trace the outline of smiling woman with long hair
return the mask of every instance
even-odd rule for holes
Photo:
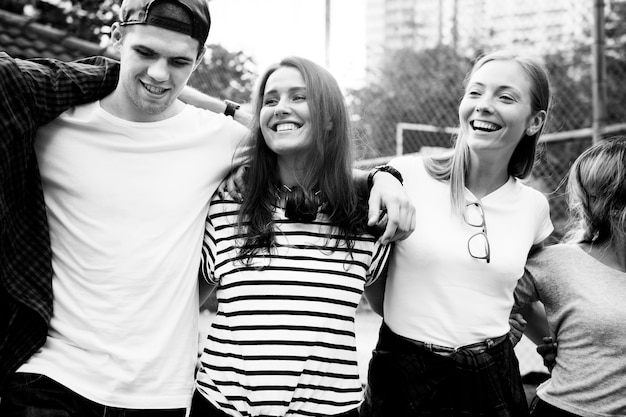
[[[201,271],[206,281],[217,288],[218,310],[203,346],[191,414],[195,416],[357,416],[362,393],[356,353],[355,322],[356,309],[365,286],[377,279],[385,268],[390,247],[380,244],[367,227],[367,211],[352,180],[352,147],[347,111],[341,91],[334,78],[321,66],[302,58],[290,57],[271,68],[262,76],[255,100],[252,149],[242,200],[216,195],[211,203],[206,225]]]
[[[528,411],[517,360],[507,335],[515,285],[522,275],[529,250],[543,241],[553,230],[546,198],[520,181],[530,175],[535,159],[536,145],[546,120],[550,101],[548,76],[542,66],[530,59],[498,51],[479,58],[465,80],[465,91],[458,110],[460,130],[452,151],[430,157],[403,156],[390,162],[405,178],[405,186],[416,207],[416,232],[395,246],[386,281],[380,280],[366,291],[371,303],[384,317],[379,340],[370,363],[366,396],[361,411],[362,417],[447,416],[525,416]]]

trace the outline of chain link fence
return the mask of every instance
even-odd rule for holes
[[[593,105],[593,56],[594,0],[526,0],[522,2],[511,0],[473,0],[399,1],[387,0],[386,4],[394,4],[387,19],[399,18],[397,23],[386,29],[386,41],[379,47],[368,45],[368,80],[363,89],[350,91],[347,96],[355,118],[355,128],[360,155],[359,166],[369,167],[386,162],[395,155],[430,151],[434,148],[451,147],[458,122],[457,106],[463,93],[462,82],[474,59],[482,53],[498,49],[510,49],[537,57],[544,63],[550,74],[553,92],[553,100],[550,117],[540,144],[536,168],[528,183],[546,194],[549,200],[555,231],[549,240],[557,242],[566,230],[568,215],[564,183],[570,166],[576,157],[592,143]],[[602,48],[606,73],[606,116],[604,135],[626,134],[626,82],[626,1],[605,1],[605,42]],[[516,349],[522,374],[528,376],[545,375],[546,371],[533,343],[524,337]]]
[[[426,148],[451,146],[458,120],[457,109],[462,93],[462,82],[474,59],[482,53],[498,49],[510,49],[534,56],[541,60],[549,70],[553,89],[553,102],[550,118],[544,133],[537,166],[529,183],[548,195],[555,229],[553,241],[562,236],[568,216],[562,183],[573,160],[592,143],[593,103],[592,91],[593,75],[592,53],[594,21],[592,0],[528,0],[521,2],[510,0],[481,0],[389,1],[385,4],[397,4],[387,20],[400,15],[404,19],[386,30],[387,39],[381,47],[370,45],[368,51],[368,81],[363,89],[348,92],[348,98],[356,117],[355,124],[361,156],[359,166],[370,166],[386,161],[395,155],[418,152]],[[626,34],[626,2],[605,0],[604,51],[606,74],[607,109],[605,135],[626,133]],[[408,32],[400,30],[400,26],[410,27]],[[393,36],[394,30],[402,35]]]

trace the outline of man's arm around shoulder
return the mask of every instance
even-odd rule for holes
[[[103,57],[91,57],[76,61],[68,62],[53,59],[41,58],[27,60],[15,59],[4,53],[0,53],[0,73],[2,80],[0,84],[0,93],[6,100],[9,96],[16,101],[15,105],[24,105],[30,110],[39,125],[45,124],[72,106],[95,101],[111,93],[117,85],[119,74],[119,62]]]

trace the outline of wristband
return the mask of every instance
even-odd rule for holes
[[[387,172],[393,176],[399,181],[402,186],[403,184],[403,178],[400,172],[391,166],[387,165],[381,165],[373,168],[369,173],[367,178],[367,182],[368,190],[371,190],[373,186],[373,177],[379,172]]]
[[[224,111],[224,115],[234,117],[235,112],[240,108],[240,104],[237,103],[229,100],[224,100],[225,105],[226,103],[226,108]]]

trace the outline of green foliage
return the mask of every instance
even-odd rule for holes
[[[22,1],[25,5],[30,4],[33,8],[31,14],[36,22],[49,25],[66,31],[76,37],[95,43],[101,43],[104,36],[108,35],[111,24],[117,20],[117,13],[119,9],[120,0],[83,0],[79,1],[59,0],[36,0],[32,1]]]
[[[14,13],[18,14],[22,13],[25,4],[24,0],[0,0],[0,9],[8,11]]]
[[[580,44],[567,51],[557,51],[544,57],[544,62],[550,76],[553,97],[553,101],[549,120],[545,132],[552,132],[574,130],[591,126],[592,121],[591,78],[591,62],[589,58],[591,54],[590,45]]]
[[[591,33],[586,42],[579,43],[569,50],[555,52],[544,57],[546,65],[550,73],[554,95],[554,100],[550,122],[548,126],[548,132],[574,130],[592,126],[593,121],[592,84],[592,62]],[[626,27],[623,23],[626,18],[626,3],[615,2],[611,7],[605,23],[605,81],[607,90],[606,99],[606,123],[610,125],[626,122],[626,109],[623,104],[626,96],[626,84],[623,80],[626,75]]]
[[[226,98],[241,103],[249,102],[254,81],[256,65],[252,60],[241,52],[231,52],[219,45],[208,45],[204,60],[193,73],[189,81],[189,85],[214,97]]]
[[[618,60],[626,61],[626,48],[624,47],[626,44],[626,26],[624,22],[626,19],[626,2],[611,2],[610,10],[606,18],[605,26],[606,40],[606,53],[608,57]]]
[[[387,51],[378,71],[370,76],[370,84],[359,90],[350,92],[349,101],[352,105],[352,112],[358,115],[357,131],[369,147],[364,158],[394,155],[396,127],[398,123],[412,123],[443,127],[452,127],[458,124],[457,108],[462,92],[462,81],[470,66],[470,60],[465,56],[455,53],[453,49],[444,46],[416,52],[410,49]],[[546,132],[560,132],[591,127],[593,120],[592,97],[591,34],[587,39],[566,50],[558,50],[542,57],[551,77],[553,96],[553,104]],[[626,41],[626,3],[615,3],[606,19],[606,45],[605,62],[607,94],[606,119],[607,125],[622,123],[626,120],[626,109],[623,103],[626,96],[626,85],[623,81],[626,71],[626,50],[623,46]],[[420,132],[404,131],[404,153],[418,151],[420,146],[448,146],[451,138],[446,134],[427,134]],[[411,149],[411,143],[417,144]]]
[[[393,142],[397,122],[424,124],[442,127],[456,126],[458,122],[457,109],[459,100],[462,94],[462,82],[468,67],[468,60],[456,54],[450,47],[440,47],[419,52],[409,49],[390,51],[382,63],[377,77],[364,88],[350,92],[350,101],[352,105],[352,112],[361,116],[356,128],[365,132],[370,139],[368,144],[370,151],[368,157],[393,154]],[[449,141],[449,135],[441,134],[445,141]]]
[[[119,7],[121,0],[83,0],[79,1],[61,0],[0,0],[0,7],[16,13],[25,12],[37,22],[51,26],[65,31],[71,35],[88,41],[100,44],[107,43],[111,25],[118,19]],[[256,67],[253,61],[241,52],[231,52],[218,45],[209,45],[204,60],[192,75],[189,84],[200,90],[215,97],[226,98],[240,102],[249,102]]]

